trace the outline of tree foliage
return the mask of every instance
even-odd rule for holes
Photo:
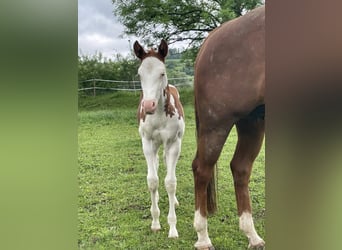
[[[142,38],[143,43],[150,44],[163,38],[167,40],[169,44],[175,43],[179,41],[187,41],[193,47],[199,46],[208,33],[221,24],[236,17],[241,16],[244,12],[252,9],[264,2],[261,0],[215,0],[211,1],[205,0],[112,0],[114,7],[114,14],[118,17],[120,22],[125,26],[125,33],[128,35],[134,35]]]
[[[78,73],[79,87],[87,87],[87,85],[92,83],[84,83],[84,81],[92,79],[117,80],[128,81],[137,80],[137,70],[139,66],[139,61],[131,57],[124,57],[119,54],[116,56],[115,60],[111,60],[103,57],[101,53],[95,55],[89,56],[78,56]]]

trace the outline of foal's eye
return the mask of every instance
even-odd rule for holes
[[[165,75],[165,73],[161,73],[161,77],[164,77]]]

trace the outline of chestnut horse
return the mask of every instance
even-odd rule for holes
[[[195,65],[195,77],[194,81],[196,125],[197,133],[197,152],[192,164],[195,187],[195,205],[194,226],[198,236],[198,240],[194,246],[198,249],[213,249],[207,230],[207,214],[215,212],[216,208],[214,169],[228,135],[234,124],[237,129],[238,139],[234,155],[230,165],[233,177],[239,218],[239,226],[249,239],[249,247],[263,247],[265,243],[259,236],[254,227],[248,185],[253,163],[261,148],[264,136],[264,116],[265,108],[264,101],[265,79],[265,8],[262,6],[240,17],[225,23],[209,34],[198,53]]]
[[[173,238],[178,238],[178,233],[176,227],[176,218],[175,207],[178,203],[176,196],[176,189],[177,181],[175,173],[177,163],[181,149],[181,142],[185,128],[183,107],[180,102],[178,92],[176,88],[168,83],[165,66],[164,62],[168,52],[168,45],[163,39],[159,46],[158,51],[150,50],[147,53],[137,41],[134,44],[134,51],[136,56],[141,60],[141,64],[138,70],[141,82],[142,90],[138,111],[139,132],[142,140],[143,151],[145,156],[148,168],[147,179],[148,185],[151,195],[151,199],[152,203],[151,207],[152,223],[151,228],[154,232],[161,229],[159,220],[160,212],[158,205],[159,196],[158,191],[159,182],[158,171],[159,164],[158,155],[159,146],[164,145],[164,159],[167,169],[167,174],[165,178],[165,186],[168,194],[169,204],[168,223],[170,227],[168,237]]]

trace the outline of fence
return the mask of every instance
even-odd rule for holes
[[[141,91],[141,85],[140,81],[134,81],[136,80],[128,81],[113,80],[95,79],[88,79],[90,80],[79,81],[79,86],[82,86],[78,90],[79,92],[83,92],[86,94],[91,94],[95,97],[98,92],[102,93],[110,91]],[[189,87],[193,86],[193,77],[189,76],[190,77],[169,78],[168,81],[171,84],[177,87]]]

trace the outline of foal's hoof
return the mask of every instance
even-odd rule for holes
[[[169,231],[168,238],[170,238],[177,239],[178,237],[178,232],[174,227],[172,230],[172,227]]]
[[[169,235],[168,238],[173,239],[178,239],[178,234],[176,235]]]
[[[160,231],[161,230],[160,226],[159,228],[151,228],[152,232],[155,232],[153,233]]]
[[[255,244],[251,245],[253,244],[249,244],[248,248],[250,249],[257,250],[261,250],[265,249],[265,243],[262,239],[259,243]]]
[[[261,246],[254,246],[249,248],[249,249],[258,250],[264,250],[265,248],[265,246],[263,245],[259,245]]]
[[[196,248],[196,250],[215,250],[214,246],[209,246],[211,247],[200,248]]]
[[[151,229],[153,232],[157,232],[161,230],[161,227],[159,223],[152,223]]]

